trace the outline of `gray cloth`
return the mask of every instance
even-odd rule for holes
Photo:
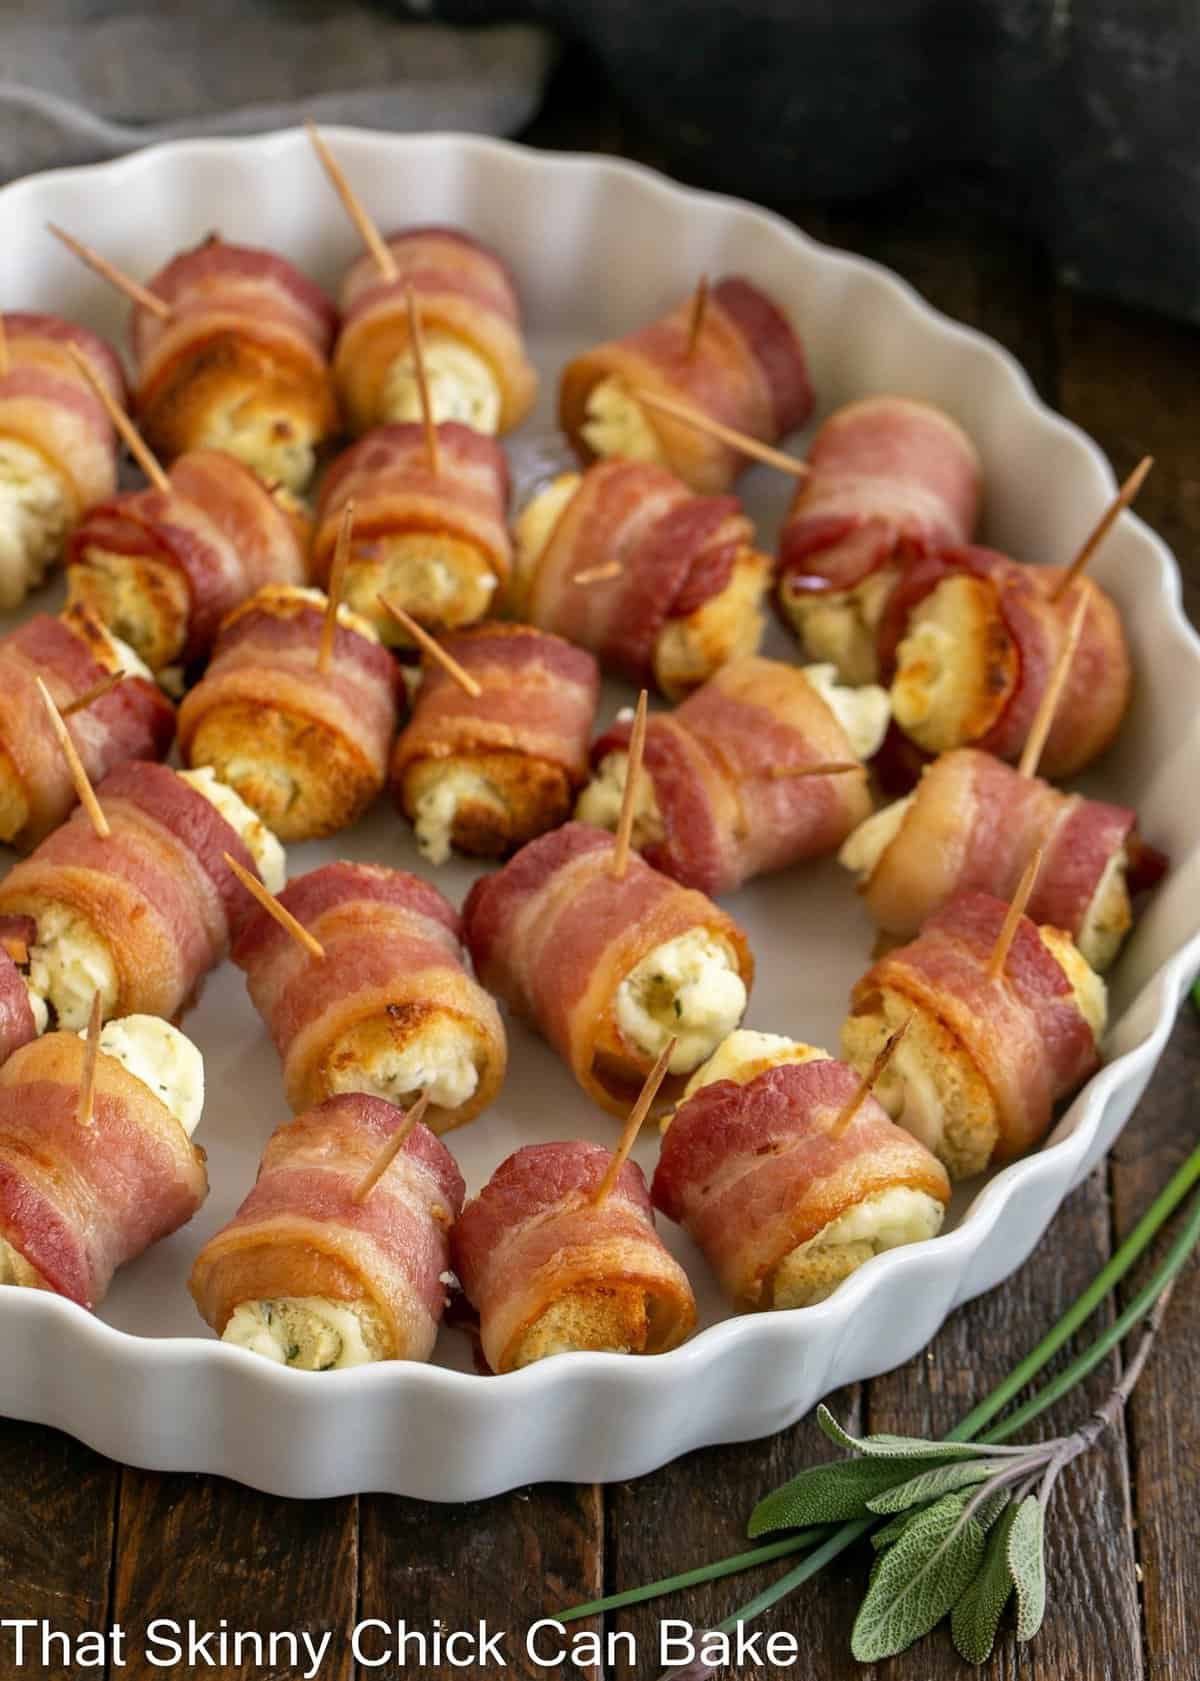
[[[156,140],[188,135],[247,133],[287,126],[305,118],[408,131],[443,128],[493,133],[512,133],[534,114],[554,51],[548,33],[519,23],[472,31],[397,19],[394,13],[346,0],[0,0],[0,180],[52,166],[110,157]],[[412,14],[430,10],[421,0],[409,0]]]

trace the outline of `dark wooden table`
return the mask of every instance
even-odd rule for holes
[[[811,1419],[768,1441],[697,1453],[637,1482],[602,1487],[539,1486],[470,1506],[442,1507],[381,1495],[299,1504],[259,1495],[210,1477],[152,1475],[117,1467],[54,1431],[0,1421],[0,1617],[48,1618],[67,1631],[123,1623],[134,1647],[154,1616],[241,1629],[336,1631],[323,1681],[354,1672],[344,1632],[361,1617],[522,1628],[559,1608],[737,1551],[755,1498],[827,1451]],[[1158,462],[1138,506],[1180,556],[1191,617],[1200,617],[1199,333],[1058,288],[1040,251],[1022,238],[915,193],[903,200],[829,212],[798,203],[780,207],[813,234],[887,263],[949,314],[982,328],[1018,355],[1044,397],[1099,439],[1120,477],[1148,450]],[[1121,1431],[1061,1482],[1050,1530],[1050,1610],[1038,1640],[1023,1648],[1005,1633],[985,1674],[1028,1681],[1127,1681],[1200,1677],[1200,1564],[1192,1541],[1200,1499],[1200,1355],[1191,1328],[1200,1303],[1200,1269],[1193,1264],[1177,1289],[1160,1342]],[[953,1316],[925,1355],[899,1371],[832,1397],[840,1418],[865,1429],[940,1434],[1028,1350],[1093,1275],[1185,1154],[1199,1130],[1200,1021],[1186,1008],[1146,1097],[1110,1159],[1066,1203],[1036,1255],[1011,1281]],[[852,1554],[764,1621],[799,1634],[805,1656],[794,1675],[835,1679],[864,1674],[848,1655],[848,1628],[866,1577],[863,1557]],[[583,71],[562,78],[529,138],[538,144],[613,151],[657,161]],[[659,1611],[710,1627],[770,1579],[777,1566],[617,1618],[651,1654]],[[943,1632],[873,1673],[882,1681],[927,1681],[967,1673]],[[1120,1370],[1115,1358],[1094,1374],[1086,1399],[1098,1401]],[[1056,1426],[1082,1418],[1087,1403],[1076,1396],[1049,1417]],[[68,1673],[65,1667],[17,1670],[0,1657],[0,1677]],[[222,1668],[218,1674],[274,1678],[300,1670]],[[138,1678],[164,1673],[132,1658],[120,1674]],[[547,1675],[524,1664],[515,1642],[509,1674]],[[464,1671],[429,1665],[407,1672],[447,1678]],[[771,1674],[765,1665],[740,1670],[743,1681]]]

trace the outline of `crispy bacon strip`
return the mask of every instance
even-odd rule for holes
[[[226,243],[214,234],[190,251],[179,254],[148,282],[148,288],[171,306],[167,320],[140,306],[133,309],[131,331],[138,368],[137,411],[143,436],[154,451],[168,459],[203,442],[213,410],[243,400],[277,415],[277,424],[321,438],[337,429],[337,410],[328,363],[337,325],[337,311],[326,295],[286,259],[263,250]]]
[[[197,1000],[205,974],[220,961],[246,913],[244,894],[222,858],[227,851],[252,872],[254,861],[239,836],[206,798],[164,766],[136,760],[116,767],[95,790],[112,832],[101,840],[80,808],[0,882],[0,912],[38,917],[51,905],[74,911],[102,939],[113,957],[119,992],[109,1017],[145,1013],[172,1019]]]
[[[318,658],[324,622],[322,606],[268,585],[228,618],[220,630],[205,675],[186,695],[180,711],[180,747],[186,763],[213,763],[220,777],[228,764],[239,766],[237,777],[225,776],[285,841],[311,838],[351,826],[382,789],[401,699],[401,681],[396,661],[379,643],[346,626],[337,627],[329,663],[322,671]],[[294,791],[280,805],[279,789],[294,781]]]
[[[36,933],[36,925],[29,918],[1,918],[0,922],[8,924],[11,932],[0,948],[0,1064],[6,1062],[13,1053],[37,1037],[37,1029],[25,981],[9,949],[9,942],[14,940],[27,951]],[[19,940],[15,939],[19,928]]]
[[[606,668],[641,686],[655,684],[655,641],[671,620],[684,618],[721,593],[730,581],[739,552],[753,546],[753,527],[734,497],[694,495],[666,469],[652,464],[615,459],[591,466],[555,526],[525,587],[525,618],[592,651]]]
[[[16,1051],[0,1069],[0,1233],[39,1275],[41,1286],[92,1310],[103,1298],[117,1269],[186,1223],[204,1202],[208,1189],[204,1155],[169,1109],[116,1059],[101,1052],[97,1059],[91,1125],[79,1126],[76,1112],[86,1046],[74,1033],[51,1033]]]
[[[84,569],[94,564],[92,550],[147,558],[179,573],[187,585],[189,612],[182,658],[187,662],[207,655],[225,616],[267,583],[302,584],[307,578],[307,520],[286,511],[252,470],[222,451],[202,449],[180,456],[169,469],[170,495],[151,489],[127,493],[92,509],[73,534],[68,551],[68,564]]]
[[[0,378],[0,435],[15,438],[40,454],[55,469],[73,497],[77,518],[91,505],[114,494],[117,480],[117,441],[105,409],[70,356],[70,346],[82,354],[122,407],[128,399],[123,370],[109,346],[90,330],[52,315],[9,311],[2,316],[10,366]]]
[[[945,1204],[950,1199],[949,1179],[937,1158],[893,1122],[873,1096],[865,1097],[844,1132],[835,1131],[839,1116],[861,1087],[861,1075],[841,1061],[825,1059],[770,1068],[745,1085],[724,1079],[702,1087],[678,1108],[667,1131],[651,1189],[655,1207],[685,1228],[704,1253],[727,1296],[741,1309],[771,1307],[776,1271],[792,1250],[818,1236],[827,1225],[869,1198],[898,1186],[920,1190]]]
[[[780,537],[780,588],[783,598],[851,589],[881,568],[970,539],[978,513],[981,485],[980,460],[970,439],[949,416],[933,405],[901,397],[875,396],[839,408],[822,424],[808,453],[811,474],[797,492]]]
[[[76,803],[75,787],[35,684],[41,676],[61,712],[94,688],[108,673],[95,651],[103,642],[103,631],[90,615],[76,607],[60,618],[38,613],[0,640],[0,757],[11,783],[20,788],[25,807],[20,827],[1,837],[26,852],[65,819]],[[95,785],[116,765],[134,759],[162,759],[170,749],[175,731],[174,708],[154,683],[132,675],[69,717],[67,725],[89,778]]]
[[[751,877],[832,852],[872,810],[865,772],[815,777],[780,775],[787,769],[850,761],[855,757],[840,722],[798,668],[757,656],[730,662],[672,713],[655,713],[648,720],[644,760],[662,822],[662,837],[640,848],[648,863],[686,885],[714,895],[734,890]],[[592,765],[628,746],[632,724],[619,721],[592,746]]]
[[[711,288],[698,331],[693,335],[693,295],[685,299],[660,320],[622,338],[603,343],[575,358],[563,371],[559,397],[559,421],[583,459],[592,459],[583,437],[589,396],[598,384],[610,379],[682,402],[717,421],[771,445],[806,423],[813,401],[803,348],[794,329],[770,297],[742,276],[730,276]],[[697,492],[714,496],[728,489],[748,460],[728,444],[664,414],[646,412],[670,468]]]
[[[1050,1128],[1055,1103],[1076,1089],[1100,1064],[1094,1035],[1077,1004],[1069,978],[1039,936],[1035,922],[1025,915],[1017,927],[1001,976],[990,975],[991,957],[1009,908],[1005,901],[983,893],[964,893],[934,914],[911,943],[894,950],[875,962],[853,989],[853,1008],[869,1009],[885,985],[930,1012],[960,1041],[995,1098],[999,1133],[993,1159],[1007,1161],[1036,1145]]]
[[[488,363],[501,392],[500,433],[509,432],[526,417],[536,397],[537,377],[523,345],[519,301],[510,272],[494,251],[459,230],[442,227],[414,227],[394,233],[385,240],[395,266],[394,276],[385,279],[369,252],[354,262],[342,284],[343,325],[335,353],[335,377],[350,429],[358,435],[386,420],[382,393],[392,364],[409,354],[410,342],[406,295],[411,286],[424,331],[444,331],[463,341]]]
[[[598,1207],[592,1200],[608,1168],[610,1152],[585,1140],[523,1147],[501,1164],[481,1193],[466,1206],[453,1234],[453,1263],[468,1298],[479,1314],[482,1348],[493,1372],[512,1370],[525,1337],[546,1311],[574,1295],[632,1299],[631,1328],[644,1339],[634,1352],[652,1354],[673,1348],[685,1339],[695,1323],[695,1302],[688,1279],[655,1232],[653,1213],[641,1168],[626,1161],[611,1192]]]
[[[247,1301],[316,1297],[373,1308],[390,1336],[387,1358],[423,1361],[431,1354],[445,1306],[450,1227],[462,1208],[466,1187],[450,1152],[428,1128],[418,1122],[368,1199],[356,1202],[353,1191],[393,1130],[406,1121],[402,1111],[380,1099],[359,1093],[334,1096],[277,1128],[267,1143],[255,1185],[232,1219],[205,1246],[194,1263],[189,1286],[201,1315],[220,1336],[237,1307]]]
[[[894,670],[897,649],[915,609],[944,579],[967,574],[990,582],[994,593],[997,633],[1013,642],[1017,658],[1016,676],[993,723],[970,744],[1014,762],[1019,758],[1079,602],[1073,589],[1056,602],[1052,595],[1064,569],[1021,564],[993,550],[965,547],[924,556],[909,569],[891,593],[879,632],[880,665],[887,681]],[[1109,746],[1128,707],[1133,676],[1122,621],[1113,600],[1093,584],[1077,647],[1041,757],[1040,768],[1047,777],[1060,779],[1077,773]]]
[[[680,886],[633,854],[620,880],[610,872],[613,841],[609,834],[580,823],[571,823],[526,845],[501,871],[476,881],[462,909],[465,937],[481,981],[536,1026],[563,1058],[584,1090],[609,1112],[624,1116],[655,1060],[629,1046],[617,1027],[616,996],[622,981],[638,963],[660,945],[696,927],[708,929],[732,948],[747,989],[753,980],[753,962],[744,934],[732,918],[700,893]],[[677,1096],[684,1077],[669,1075],[660,1092],[661,1106]]]
[[[441,1018],[467,1029],[474,1047],[479,1082],[473,1096],[455,1110],[431,1105],[428,1124],[438,1133],[471,1120],[493,1100],[504,1078],[507,1045],[496,1004],[464,968],[459,915],[435,887],[407,873],[379,866],[336,863],[292,880],[278,899],[324,946],[325,959],[316,960],[289,938],[267,914],[255,908],[232,953],[245,974],[251,998],[264,1019],[281,1058],[288,1101],[297,1114],[331,1094],[334,1051],[344,1035],[365,1022],[378,1021],[391,1033],[397,1046]]]

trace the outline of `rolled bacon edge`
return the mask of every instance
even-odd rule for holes
[[[245,1302],[318,1296],[364,1311],[376,1358],[424,1361],[431,1354],[445,1307],[450,1229],[462,1208],[465,1184],[447,1148],[420,1122],[366,1199],[355,1201],[355,1191],[404,1116],[393,1104],[358,1092],[333,1097],[277,1128],[266,1145],[255,1185],[230,1222],[205,1245],[193,1267],[189,1287],[202,1317],[221,1336],[233,1312]]]
[[[31,1282],[92,1310],[103,1299],[116,1270],[186,1223],[203,1203],[208,1190],[204,1151],[193,1144],[173,1113],[114,1057],[98,1053],[91,1124],[81,1125],[77,1113],[85,1043],[74,1033],[51,1033],[15,1051],[0,1070],[0,1234],[34,1272]]]
[[[598,1207],[592,1201],[610,1161],[609,1151],[583,1140],[523,1147],[501,1164],[483,1191],[465,1207],[452,1236],[452,1261],[467,1297],[479,1313],[482,1350],[494,1372],[506,1372],[552,1353],[591,1348],[642,1354],[661,1353],[682,1343],[695,1324],[695,1303],[689,1280],[658,1237],[644,1177],[637,1165],[626,1161],[610,1194]]]

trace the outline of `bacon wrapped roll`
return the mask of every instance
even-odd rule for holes
[[[435,866],[446,862],[452,846],[471,855],[500,857],[566,820],[574,795],[587,776],[588,746],[598,697],[599,673],[591,654],[532,626],[492,622],[445,638],[442,645],[477,684],[481,693],[472,696],[437,663],[426,657],[410,723],[397,740],[390,770],[398,806],[414,825],[419,849]]]
[[[869,1068],[887,1038],[907,1020],[910,1024],[875,1089],[879,1101],[901,1125],[937,1155],[955,1180],[973,1176],[991,1163],[1008,1161],[1039,1143],[1051,1126],[1055,1103],[1072,1093],[1099,1065],[1097,1046],[1107,1022],[1106,987],[1063,930],[1022,917],[1001,975],[992,978],[988,967],[1008,909],[1005,901],[980,892],[959,895],[927,921],[916,939],[877,960],[853,989],[851,1011],[842,1028],[842,1054],[862,1072]]]
[[[47,1015],[43,1000],[29,989],[24,971],[28,964],[30,947],[36,938],[36,925],[32,918],[17,916],[0,916],[0,1065],[17,1050],[37,1037],[47,1026]]]
[[[839,1118],[862,1084],[858,1073],[826,1052],[777,1035],[741,1031],[733,1034],[692,1078],[666,1132],[651,1191],[655,1207],[684,1227],[702,1250],[729,1299],[740,1309],[800,1308],[820,1301],[876,1253],[933,1236],[940,1230],[951,1191],[946,1171],[932,1153],[894,1123],[873,1096],[867,1095],[844,1130],[834,1131]]]
[[[559,399],[559,421],[583,461],[617,456],[667,467],[695,491],[711,496],[726,491],[749,460],[723,441],[639,403],[633,393],[638,389],[684,403],[714,420],[771,445],[806,423],[814,403],[803,348],[793,327],[770,297],[744,277],[731,275],[711,288],[697,336],[692,343],[693,298],[685,299],[668,314],[639,331],[595,347],[572,360],[562,372]]]
[[[678,1094],[682,1080],[741,1021],[753,977],[753,963],[744,934],[733,920],[701,893],[680,886],[633,854],[621,879],[612,875],[613,837],[589,825],[573,822],[526,845],[503,869],[474,883],[462,910],[465,935],[480,980],[537,1028],[562,1057],[583,1089],[610,1113],[624,1114],[671,1037],[678,1041],[660,1095],[660,1106]]]
[[[944,754],[926,768],[914,792],[869,817],[843,845],[839,861],[860,875],[859,889],[872,916],[886,934],[910,938],[932,914],[960,893],[978,891],[1009,900],[1034,854],[1040,849],[1044,856],[1028,907],[1031,918],[1068,931],[1091,967],[1104,972],[1111,965],[1132,922],[1131,896],[1158,883],[1168,864],[1164,856],[1141,839],[1133,810],[1057,790],[1039,778],[1025,776],[993,756],[971,748]]]
[[[337,458],[322,482],[312,558],[315,580],[328,582],[344,505],[352,498],[356,509],[344,587],[345,602],[374,625],[386,645],[406,647],[410,639],[378,601],[382,593],[436,633],[472,624],[486,616],[511,571],[511,548],[507,526],[509,475],[503,449],[491,439],[464,425],[449,421],[438,427],[439,469],[436,475],[430,469],[423,426],[415,423],[379,427]]]
[[[89,506],[114,494],[117,482],[117,442],[106,411],[70,354],[72,348],[82,354],[118,404],[125,406],[128,395],[121,366],[111,349],[95,333],[53,315],[9,311],[0,317],[8,353],[8,370],[0,376],[0,611],[17,607],[60,558],[68,533]]]
[[[241,801],[206,770],[182,773],[154,763],[133,761],[114,768],[95,790],[112,832],[100,839],[81,808],[0,881],[0,913],[32,917],[37,935],[29,950],[29,986],[43,998],[55,1026],[79,1028],[86,1024],[94,993],[101,995],[104,1019],[136,1013],[174,1018],[196,1001],[205,975],[222,959],[246,909],[245,893],[222,858],[226,851],[273,889],[282,885],[287,866],[279,842]]]
[[[126,493],[91,509],[70,540],[68,551],[68,599],[88,608],[156,673],[208,656],[223,618],[267,583],[302,584],[307,576],[308,519],[284,492],[272,493],[255,474],[226,452],[199,449],[177,459],[169,470],[170,493],[149,489]]]
[[[386,240],[396,271],[393,278],[383,277],[372,255],[364,253],[347,272],[341,291],[343,323],[334,358],[335,376],[348,426],[357,435],[386,423],[419,421],[422,413],[409,332],[407,292],[411,286],[421,327],[426,375],[434,420],[460,422],[490,436],[511,431],[527,416],[535,401],[538,380],[523,343],[519,299],[509,270],[494,251],[458,229],[417,226],[394,233]]]
[[[1063,569],[1023,565],[986,548],[964,548],[922,558],[892,592],[879,636],[881,665],[890,678],[893,713],[898,727],[925,752],[935,753],[974,745],[1005,759],[1018,760],[1052,674],[1079,600],[1074,587],[1053,600]],[[1044,775],[1057,779],[1073,775],[1104,751],[1115,735],[1129,703],[1132,674],[1122,623],[1113,601],[1094,584],[1089,584],[1089,601],[1080,637],[1039,764]]]
[[[322,1371],[390,1359],[427,1360],[433,1348],[445,1305],[450,1229],[462,1206],[466,1187],[449,1151],[429,1129],[418,1122],[381,1179],[362,1202],[354,1193],[404,1115],[391,1104],[361,1092],[331,1097],[275,1130],[266,1147],[255,1185],[230,1222],[205,1245],[193,1267],[189,1286],[201,1315],[223,1340],[293,1368]]]
[[[697,1310],[689,1280],[658,1237],[644,1177],[638,1165],[626,1161],[611,1192],[598,1207],[592,1201],[609,1165],[609,1152],[585,1140],[522,1147],[500,1165],[483,1191],[466,1206],[452,1236],[452,1261],[467,1297],[478,1312],[483,1352],[494,1373],[509,1372],[555,1354],[578,1350],[652,1355],[677,1347],[693,1329]]]
[[[607,669],[677,699],[704,683],[721,665],[757,649],[764,628],[763,601],[771,573],[771,560],[754,549],[754,529],[734,497],[697,497],[665,469],[652,463],[618,460],[596,464],[584,474],[564,474],[530,502],[517,522],[517,564],[512,603],[515,614],[589,649]]]
[[[473,1120],[497,1096],[506,1068],[506,1041],[496,1003],[465,969],[459,914],[435,887],[408,873],[379,866],[338,863],[316,869],[291,881],[279,900],[325,948],[323,960],[309,954],[260,909],[253,914],[233,948],[234,961],[246,972],[249,994],[266,1023],[282,1060],[287,1101],[297,1114],[341,1092],[367,1093],[405,1106],[426,1090],[429,1094],[428,1124],[438,1134]]]
[[[180,711],[180,750],[188,765],[211,767],[283,840],[291,842],[329,835],[352,825],[375,799],[386,779],[388,753],[396,729],[402,681],[396,664],[368,622],[341,605],[330,661],[323,672],[317,663],[327,603],[322,591],[287,585],[266,585],[223,622],[205,675],[186,695]]]
[[[104,1298],[115,1271],[188,1222],[208,1195],[204,1152],[191,1142],[203,1105],[203,1062],[195,1046],[167,1022],[137,1016],[107,1024],[99,1041],[90,1124],[81,1125],[78,1112],[85,1046],[80,1035],[56,1031],[17,1050],[0,1069],[0,1283],[52,1291],[92,1310]]]
[[[780,536],[778,598],[783,615],[800,636],[811,659],[833,662],[845,682],[857,684],[879,680],[876,634],[893,586],[915,558],[969,542],[978,516],[982,469],[973,443],[951,417],[933,405],[901,397],[875,396],[851,403],[834,412],[819,429],[807,456],[811,472],[799,487]]]
[[[165,459],[196,450],[226,450],[271,482],[302,492],[313,475],[317,446],[338,429],[338,413],[329,363],[338,315],[328,296],[285,258],[259,249],[229,244],[214,233],[194,249],[179,254],[148,282],[148,288],[171,307],[167,320],[139,305],[132,313],[132,341],[138,370],[136,406],[140,427],[149,447]]]
[[[753,656],[730,662],[673,712],[648,717],[642,769],[635,797],[632,841],[651,865],[686,885],[714,895],[732,891],[753,876],[832,852],[872,811],[865,771],[819,776],[792,775],[806,767],[869,758],[883,737],[888,714],[886,693],[875,686],[853,691],[837,686],[833,666],[800,668]],[[591,749],[595,776],[578,801],[576,814],[582,821],[615,831],[625,793],[632,721],[624,716]]]
[[[67,718],[66,724],[91,782],[99,782],[116,764],[135,759],[161,759],[168,753],[175,735],[175,711],[138,657],[85,609],[76,606],[57,617],[39,613],[0,640],[0,840],[27,851],[67,817],[77,800],[73,780],[35,682],[40,675],[61,711],[80,700],[113,672],[124,672],[124,680]]]

